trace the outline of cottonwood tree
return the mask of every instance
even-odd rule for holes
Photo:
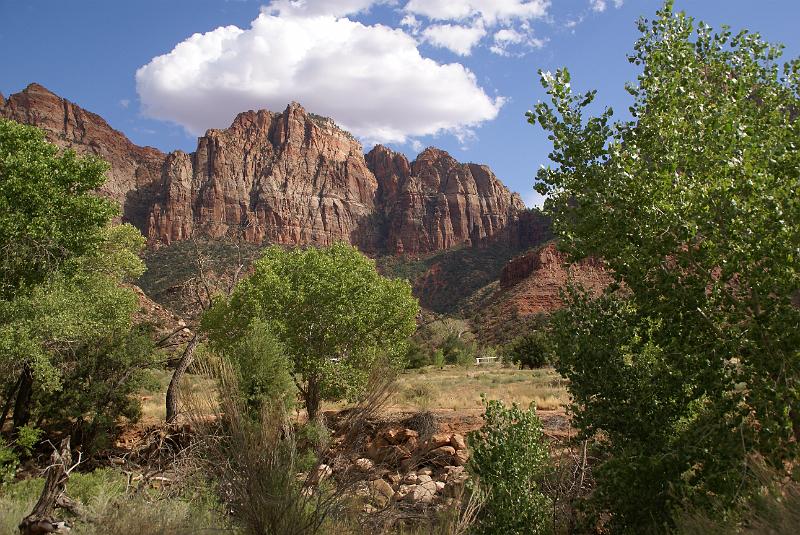
[[[800,266],[800,60],[779,64],[781,49],[746,31],[734,34],[725,26],[718,32],[673,9],[668,1],[653,21],[640,20],[641,36],[629,61],[643,69],[636,82],[626,87],[633,98],[630,120],[611,123],[612,110],[587,119],[582,114],[596,93],[574,94],[567,69],[542,74],[542,82],[553,102],[538,104],[528,118],[550,132],[556,166],[540,170],[537,189],[548,197],[546,206],[562,244],[575,258],[602,257],[617,281],[602,298],[592,301],[573,291],[571,305],[554,324],[559,369],[570,381],[574,422],[585,436],[600,435],[602,461],[595,473],[598,484],[591,501],[598,518],[605,515],[616,532],[650,532],[670,525],[675,508],[696,507],[732,512],[748,492],[748,458],[757,454],[778,471],[797,457],[800,438],[800,312],[797,302]]]
[[[96,251],[104,239],[104,229],[117,210],[111,202],[91,193],[105,181],[106,163],[96,158],[80,158],[71,151],[60,151],[46,141],[42,130],[0,118],[0,298],[5,306],[16,298],[27,296],[51,275],[64,269],[70,259]],[[23,365],[4,390],[6,401],[16,396],[15,425],[24,425],[28,418],[30,396],[33,386],[36,358],[22,358]]]
[[[296,382],[310,419],[316,418],[323,399],[356,399],[361,393],[375,364],[390,366],[405,354],[405,343],[414,330],[418,305],[407,282],[384,278],[376,271],[375,264],[350,245],[337,243],[329,247],[288,250],[277,246],[267,248],[254,265],[254,272],[238,284],[228,299],[218,301],[204,316],[201,327],[208,332],[211,347],[224,351],[249,333],[256,321],[271,332],[289,357]]]

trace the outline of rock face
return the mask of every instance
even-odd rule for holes
[[[419,255],[463,244],[471,245],[500,234],[517,221],[524,206],[519,196],[510,192],[486,166],[459,163],[443,151],[428,148],[413,162],[379,145],[365,157],[362,147],[350,134],[337,127],[331,120],[306,112],[299,104],[291,103],[282,114],[263,111],[242,113],[225,130],[210,130],[198,140],[197,151],[188,154],[178,150],[167,155],[153,148],[136,146],[99,117],[33,83],[23,91],[0,101],[0,116],[43,128],[51,142],[83,154],[95,154],[110,162],[109,180],[100,192],[120,202],[124,220],[135,224],[148,238],[151,244],[169,243],[196,235],[216,237],[235,231],[252,243],[308,244],[325,245],[342,239],[366,251]]]
[[[446,152],[433,148],[425,149],[412,164],[404,156],[379,145],[367,154],[366,161],[379,183],[377,202],[387,219],[386,248],[389,252],[417,254],[447,249],[460,244],[474,245],[498,233],[511,224],[525,207],[519,195],[510,192],[486,166],[459,163]]]
[[[476,325],[482,340],[494,343],[507,343],[514,334],[513,330],[509,332],[509,326],[519,325],[525,333],[525,321],[539,314],[549,314],[564,306],[560,293],[570,281],[578,284],[595,296],[599,296],[613,280],[601,260],[590,258],[568,265],[566,255],[558,250],[554,242],[510,260],[502,270],[499,282],[488,287],[488,291],[476,305]]]
[[[595,295],[599,295],[613,280],[604,267],[602,261],[592,258],[568,265],[566,255],[558,250],[555,244],[551,243],[544,247],[511,260],[503,270],[500,280],[500,287],[508,292],[508,302],[514,306],[521,315],[528,315],[538,313],[547,313],[561,308],[563,304],[559,294],[570,279],[577,283]]]
[[[356,140],[329,121],[309,114],[298,104],[292,103],[281,115],[265,111],[241,113],[226,130],[210,130],[199,139],[197,151],[191,155],[180,152],[169,154],[164,165],[162,186],[154,202],[146,231],[150,239],[168,243],[186,238],[196,232],[213,237],[224,235],[232,229],[242,229],[247,240],[255,243],[306,244],[326,245],[338,241],[350,242],[368,250],[376,250],[378,238],[375,225],[368,225],[375,211],[374,202],[377,182],[365,163],[361,146]]]

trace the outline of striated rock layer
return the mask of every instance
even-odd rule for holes
[[[507,243],[524,238],[524,205],[518,195],[510,192],[486,166],[459,163],[447,153],[433,148],[426,149],[414,162],[379,145],[365,157],[360,143],[330,120],[306,112],[299,104],[291,103],[282,114],[263,111],[242,113],[225,130],[210,130],[198,140],[197,151],[188,154],[178,150],[167,155],[153,148],[136,146],[103,119],[33,83],[22,92],[0,99],[0,116],[43,128],[52,142],[84,154],[98,155],[110,163],[109,180],[100,192],[120,202],[124,220],[136,225],[148,238],[151,244],[169,243],[197,235],[215,237],[236,232],[252,243],[308,244],[325,245],[342,239],[366,251],[418,255],[462,245],[474,245],[494,237]]]
[[[487,166],[459,163],[446,152],[433,148],[425,149],[412,164],[402,155],[379,145],[367,154],[366,161],[379,182],[378,201],[388,222],[386,234],[386,249],[395,253],[419,253],[447,249],[460,244],[473,245],[498,233],[516,220],[525,207],[519,195],[508,190]]]
[[[487,292],[476,305],[476,323],[481,339],[495,343],[506,343],[515,336],[527,332],[526,321],[533,320],[538,314],[549,314],[563,307],[561,293],[570,282],[583,288],[597,298],[614,280],[601,260],[590,258],[569,264],[567,255],[558,250],[552,242],[540,248],[532,250],[509,261],[503,269],[499,281],[487,288]]]

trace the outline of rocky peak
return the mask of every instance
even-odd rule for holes
[[[135,146],[125,135],[114,129],[100,116],[87,111],[36,83],[32,83],[22,91],[0,101],[0,116],[20,122],[36,126],[44,130],[48,140],[63,148],[70,148],[79,153],[96,155],[109,162],[111,167],[107,181],[101,189],[101,193],[119,202],[123,209],[123,220],[130,221],[142,229],[148,210],[147,206],[151,188],[157,187],[161,173],[161,164],[166,156],[155,148]]]
[[[111,163],[109,179],[101,192],[121,202],[124,218],[145,232],[151,243],[168,243],[195,235],[221,236],[235,231],[254,243],[313,244],[324,245],[341,239],[371,252],[423,254],[463,244],[469,245],[507,230],[524,207],[516,194],[511,193],[486,166],[459,163],[445,151],[429,147],[411,164],[405,156],[378,144],[365,157],[361,143],[328,118],[315,115],[293,101],[280,114],[264,110],[239,113],[229,128],[208,130],[199,140],[195,153],[177,151],[167,155],[155,149],[136,146],[102,119],[36,84],[31,84],[22,92],[0,99],[0,116],[41,127],[52,142],[84,154],[96,154]]]
[[[387,217],[388,223],[386,246],[389,252],[417,255],[449,248],[460,244],[473,245],[494,235],[514,221],[519,211],[525,208],[518,195],[512,194],[486,166],[460,163],[445,151],[431,147],[426,149],[410,164],[404,156],[378,145],[367,155],[367,163],[377,179],[380,193],[378,201]]]

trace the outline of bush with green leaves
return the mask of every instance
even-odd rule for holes
[[[800,313],[797,303],[800,262],[800,205],[797,194],[800,171],[800,59],[780,65],[781,48],[764,42],[757,33],[717,31],[674,10],[669,0],[652,21],[640,21],[641,36],[629,61],[643,70],[637,81],[626,87],[633,98],[630,120],[611,122],[612,110],[586,120],[582,111],[595,99],[595,93],[573,94],[568,70],[541,74],[552,103],[539,103],[529,115],[530,122],[541,124],[555,142],[551,158],[558,166],[540,169],[537,190],[548,197],[545,205],[562,245],[575,258],[602,257],[616,281],[601,299],[591,300],[578,290],[572,290],[568,309],[558,316],[553,330],[559,370],[569,381],[575,423],[584,436],[602,436],[591,509],[614,532],[625,533],[651,532],[671,527],[674,510],[685,507],[733,515],[750,493],[747,459],[756,454],[777,471],[797,459],[800,442]]]
[[[278,405],[284,409],[288,409],[294,404],[297,390],[292,378],[290,362],[282,346],[263,321],[256,318],[242,336],[225,344],[218,344],[222,356],[231,363],[237,375],[238,384],[249,414],[254,417],[259,418],[262,411],[270,405]]]
[[[122,285],[140,275],[143,267],[137,255],[144,243],[141,234],[132,226],[124,225],[104,229],[105,242],[94,252],[65,261],[65,269],[12,300],[0,300],[0,369],[8,379],[3,401],[5,405],[14,407],[14,427],[19,428],[34,418],[50,426],[71,430],[74,444],[87,446],[115,426],[119,416],[136,419],[140,412],[138,400],[131,395],[144,379],[145,370],[154,366],[156,357],[149,334],[134,327],[134,314],[139,308],[137,294]]]
[[[553,349],[549,334],[545,331],[534,331],[516,338],[510,343],[503,348],[503,352],[504,360],[517,365],[522,369],[526,367],[533,369],[543,367],[549,364],[553,359]]]
[[[524,410],[515,404],[507,408],[501,401],[484,399],[483,428],[468,434],[468,442],[472,453],[467,469],[486,494],[476,530],[478,534],[492,535],[500,533],[511,535],[534,535],[552,533],[551,502],[541,489],[540,482],[548,469],[549,451],[543,434],[541,422],[536,414],[535,406],[531,405],[528,410]]]
[[[407,281],[383,278],[376,270],[375,263],[349,244],[338,243],[326,248],[287,249],[275,246],[267,248],[254,265],[254,273],[239,283],[228,299],[221,299],[203,316],[202,327],[209,335],[212,348],[222,351],[250,331],[257,319],[277,339],[291,363],[293,373],[310,418],[317,417],[322,400],[356,399],[361,396],[371,371],[378,364],[392,368],[402,366],[406,351],[406,343],[416,326],[415,318],[419,308]]]

